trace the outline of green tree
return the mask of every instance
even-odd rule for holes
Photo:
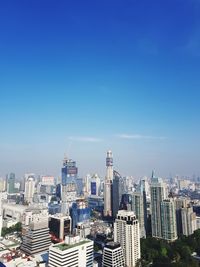
[[[185,245],[186,246],[183,246],[180,252],[181,258],[182,260],[186,261],[186,263],[190,261],[191,257],[191,252],[190,247]]]
[[[161,255],[164,257],[168,256],[167,255],[167,248],[165,247],[161,247]]]
[[[10,228],[3,227],[2,230],[2,235],[1,233],[2,237],[5,237],[5,235],[15,232],[21,232],[22,228],[22,224],[19,222],[13,226],[9,227]]]
[[[97,252],[99,251],[99,247],[95,244],[94,245],[94,251]]]

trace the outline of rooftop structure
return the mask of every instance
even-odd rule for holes
[[[83,239],[79,237],[81,236],[68,236],[66,237],[65,238],[65,242],[50,246],[49,251],[49,267],[81,267],[92,267],[93,265],[93,241],[92,241],[88,239]]]

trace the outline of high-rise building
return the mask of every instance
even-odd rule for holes
[[[87,174],[84,178],[83,183],[84,181],[84,188],[83,186],[84,196],[88,197],[87,196],[92,192],[90,192],[91,190],[90,186],[91,188],[90,181],[91,177],[90,174]]]
[[[195,230],[197,229],[196,220],[196,213],[193,212],[193,208],[189,206],[185,208],[183,208],[181,209],[181,213],[182,225],[183,235],[187,236],[192,235]]]
[[[144,222],[145,236],[148,232],[149,234],[148,228],[152,228],[148,225],[147,221],[148,219],[148,211],[147,202],[147,198],[150,199],[150,187],[146,177],[144,177],[144,178],[140,180],[138,191],[141,192],[143,199],[144,218]]]
[[[77,187],[76,180],[78,173],[78,169],[76,166],[76,162],[70,159],[64,158],[63,162],[62,173],[62,182],[61,189],[62,209],[62,213],[65,214],[69,214],[69,209],[74,201],[76,200],[77,192]]]
[[[181,210],[182,208],[186,208],[187,207],[189,203],[189,199],[181,197],[180,198],[176,198],[175,201],[176,216],[177,232],[178,236],[181,236],[183,233],[182,221]]]
[[[77,177],[76,179],[76,183],[77,195],[79,196],[83,196],[84,194],[84,182],[82,178]]]
[[[153,177],[151,181],[151,188],[150,186],[151,194],[151,222],[152,232],[152,236],[156,238],[162,238],[162,234],[161,215],[161,200],[162,202],[165,198],[166,200],[166,194],[165,183],[161,180],[163,179]]]
[[[78,168],[76,166],[76,162],[71,159],[67,159],[66,156],[63,161],[62,174],[62,185],[66,185],[72,182],[72,183],[76,182],[74,180],[74,178],[76,178],[78,174]]]
[[[56,184],[56,197],[60,199],[61,199],[61,197],[62,185],[60,184]]]
[[[112,212],[111,197],[111,190],[113,179],[113,156],[111,151],[109,151],[107,152],[106,165],[107,169],[106,174],[104,185],[104,216],[112,216]]]
[[[8,194],[12,194],[15,193],[15,174],[14,173],[10,173],[9,177],[7,177],[7,190]]]
[[[2,192],[6,190],[6,183],[4,178],[0,177],[0,192]]]
[[[91,177],[90,182],[90,190],[91,196],[99,196],[100,194],[100,179],[98,175],[96,174],[95,174]]]
[[[124,188],[125,192],[133,191],[134,185],[134,178],[131,176],[125,176],[127,177],[123,177]]]
[[[137,262],[141,257],[140,246],[140,234],[139,223],[133,211],[131,211],[119,210],[114,225],[114,240],[115,242],[119,242],[122,248],[123,254],[125,259],[125,263],[127,267],[135,267]]]
[[[126,194],[122,194],[120,205],[120,209],[123,210],[131,211],[132,209],[132,197],[131,193],[124,193]]]
[[[161,203],[161,216],[162,234],[162,238],[166,240],[171,242],[176,240],[178,238],[177,233],[176,220],[176,216],[174,200],[170,198],[170,199],[163,200]]]
[[[140,236],[141,238],[145,238],[146,236],[145,226],[144,217],[145,214],[144,209],[144,205],[143,192],[133,192],[132,195],[132,210],[133,210],[135,214],[137,219],[138,219],[140,227]]]
[[[179,190],[181,190],[188,189],[189,185],[191,182],[190,180],[185,179],[181,180],[183,179],[179,180],[178,181]]]
[[[72,231],[74,230],[78,223],[85,222],[89,221],[90,217],[91,210],[88,206],[88,202],[83,199],[77,199],[72,205],[70,209],[70,214],[72,221]]]
[[[20,191],[25,191],[25,184],[29,177],[30,179],[31,177],[35,179],[36,177],[34,173],[25,173],[24,175],[20,180]]]
[[[51,242],[50,240],[48,224],[48,214],[47,210],[43,210],[37,209],[31,210],[31,208],[29,212],[28,210],[25,215],[23,228],[22,229],[22,244],[20,249],[26,254],[29,255],[34,255],[39,253],[48,251]]]
[[[110,242],[106,244],[103,251],[103,262],[102,266],[105,267],[124,267],[125,265],[124,257],[122,249],[120,244],[116,242]]]
[[[78,236],[68,236],[65,238],[65,242],[57,244],[50,246],[49,251],[49,262],[48,266],[51,267],[92,267],[93,265],[93,241],[92,241],[88,239],[82,239]]]
[[[145,190],[146,196],[147,197],[151,198],[150,197],[150,185],[148,181],[147,177],[145,177],[141,179],[140,182],[139,187],[140,185],[140,191],[143,191],[144,192]]]
[[[50,215],[49,218],[49,229],[51,236],[52,234],[52,239],[63,241],[65,238],[65,236],[70,235],[71,231],[71,217],[69,216],[64,216],[61,214],[57,214],[53,215]]]
[[[177,210],[182,208],[186,208],[189,204],[190,203],[190,199],[183,197],[178,197],[180,198],[176,198],[175,201],[175,207]]]
[[[123,192],[123,187],[122,178],[120,174],[116,171],[114,171],[113,174],[113,180],[111,188],[111,199],[112,215],[113,219],[115,219],[120,206],[120,204]]]
[[[35,190],[35,181],[33,177],[30,177],[26,180],[25,185],[25,189],[24,200],[28,203],[32,203],[33,199],[33,197]]]
[[[41,182],[42,185],[53,186],[55,185],[55,178],[52,176],[41,176],[41,180],[40,178]]]

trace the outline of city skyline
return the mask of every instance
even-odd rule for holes
[[[200,167],[199,152],[200,148],[199,133],[200,64],[199,60],[200,36],[200,2],[196,0],[191,1],[171,0],[164,2],[159,0],[147,1],[87,1],[68,1],[39,1],[7,1],[0,4],[0,23],[1,27],[0,46],[0,128],[0,177],[14,171],[18,177],[27,172],[43,174],[61,175],[60,170],[64,154],[76,161],[81,176],[96,172],[105,177],[105,154],[109,149],[113,151],[114,167],[122,176],[131,175],[137,178],[150,175],[152,169],[156,169],[156,175],[167,178],[170,174],[184,176],[200,175]]]

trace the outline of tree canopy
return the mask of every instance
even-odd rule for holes
[[[200,230],[196,230],[193,235],[186,237],[187,236],[182,236],[174,242],[170,243],[164,240],[158,240],[154,238],[150,237],[145,239],[141,239],[141,253],[142,257],[137,266],[144,267],[150,266],[155,267],[161,267],[159,266],[168,267],[200,267],[199,263],[192,257],[192,253],[196,252],[200,256]]]
[[[22,224],[19,222],[14,225],[8,228],[4,227],[2,229],[2,234],[1,232],[2,237],[3,237],[8,234],[15,232],[21,232],[22,228]]]

